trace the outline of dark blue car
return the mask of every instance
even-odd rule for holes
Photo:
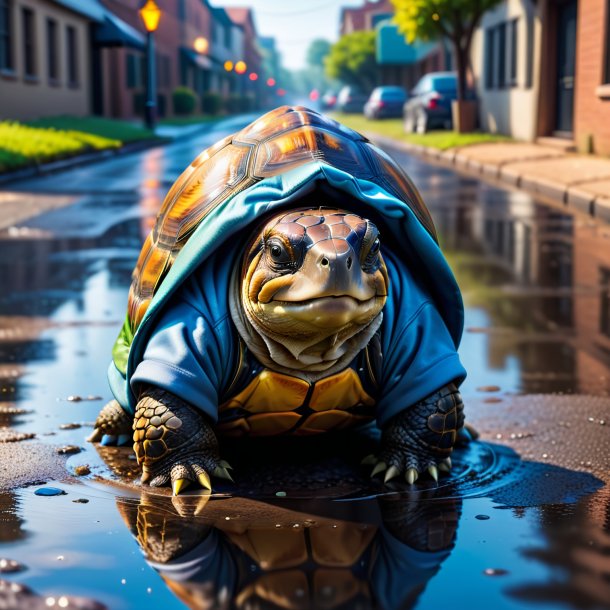
[[[372,119],[402,117],[403,106],[407,98],[405,91],[401,87],[395,86],[381,86],[374,89],[364,107],[364,113],[367,118]]]
[[[403,108],[404,128],[407,133],[424,133],[430,129],[435,128],[452,129],[452,101],[457,99],[457,75],[453,72],[434,72],[427,74],[421,78],[411,93],[409,100],[405,103]]]

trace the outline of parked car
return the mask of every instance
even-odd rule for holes
[[[407,133],[424,133],[434,127],[452,129],[452,101],[457,99],[457,75],[453,72],[433,72],[425,75],[421,78],[411,93],[409,100],[403,106],[404,128]]]
[[[322,110],[329,110],[334,108],[337,102],[337,95],[335,91],[329,90],[323,95],[321,99],[320,104]]]
[[[353,86],[344,86],[338,94],[336,106],[339,111],[346,113],[358,113],[363,112],[364,105],[368,99],[368,95],[367,95],[357,88]]]
[[[369,119],[401,117],[403,110],[403,106],[407,98],[406,92],[401,87],[395,86],[382,86],[374,89],[364,107],[364,114]]]

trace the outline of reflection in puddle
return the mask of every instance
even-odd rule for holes
[[[170,499],[143,494],[139,502],[118,501],[118,509],[151,565],[158,571],[173,593],[191,609],[222,607],[251,608],[378,608],[389,609],[413,607],[426,584],[437,572],[453,546],[460,516],[461,500],[432,503],[419,503],[385,499],[359,507],[343,504],[344,519],[334,509],[331,519],[322,514],[291,510],[254,501],[240,501],[238,518],[220,518],[214,521],[205,518],[205,509],[198,507],[201,517],[184,517],[177,512]]]
[[[270,443],[267,452],[236,446],[237,486],[221,487],[213,498],[188,495],[177,500],[124,483],[138,473],[134,462],[109,449],[114,476],[83,441],[89,429],[61,430],[60,423],[93,421],[100,404],[64,400],[70,395],[110,397],[104,376],[110,350],[124,313],[130,276],[144,236],[160,203],[159,193],[187,163],[170,157],[162,161],[174,174],[155,175],[161,166],[144,165],[150,181],[136,193],[132,168],[117,176],[122,187],[111,194],[103,192],[112,175],[96,175],[76,204],[24,222],[11,232],[0,232],[0,274],[6,288],[0,297],[0,426],[85,450],[69,458],[70,465],[89,465],[94,475],[61,486],[68,494],[51,498],[36,497],[32,487],[0,495],[0,555],[27,565],[27,569],[6,579],[31,586],[39,602],[68,593],[98,600],[114,610],[145,607],[191,608],[442,608],[449,603],[472,610],[495,608],[605,608],[609,601],[610,498],[597,479],[576,469],[608,472],[607,427],[601,425],[610,384],[610,228],[538,202],[527,195],[491,187],[398,154],[431,209],[466,299],[466,332],[460,355],[470,375],[464,386],[468,417],[482,421],[493,419],[493,437],[511,442],[533,460],[560,459],[569,469],[521,459],[510,449],[480,442],[457,454],[453,476],[437,485],[423,481],[412,491],[397,483],[387,494],[354,465],[369,450],[358,440],[341,449],[342,463],[336,446],[305,448],[290,462],[285,449]],[[590,455],[565,461],[571,447]],[[543,433],[574,423],[561,437]],[[144,562],[124,525],[138,541],[148,562]],[[33,440],[15,444],[32,454]],[[600,398],[593,414],[589,395]],[[95,475],[114,482],[101,485]]]

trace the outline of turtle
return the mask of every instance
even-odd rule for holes
[[[451,467],[450,455],[458,438],[468,436],[459,387],[466,375],[457,352],[463,328],[463,305],[459,287],[441,250],[431,215],[411,180],[390,156],[358,133],[328,117],[302,106],[281,106],[201,152],[170,188],[138,259],[129,293],[126,319],[114,346],[108,376],[114,398],[100,411],[90,441],[106,444],[132,444],[142,472],[142,483],[154,487],[170,485],[175,496],[192,483],[211,491],[211,476],[232,480],[230,465],[221,458],[219,438],[306,436],[344,431],[357,426],[376,426],[382,434],[378,453],[363,458],[375,478],[383,474],[382,486],[400,479],[412,486],[423,474],[436,480]]]

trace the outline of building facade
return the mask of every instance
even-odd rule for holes
[[[0,119],[7,118],[25,120],[49,115],[70,114],[80,116],[90,114],[93,91],[91,69],[91,47],[90,26],[104,22],[104,12],[97,3],[84,0],[78,3],[41,0],[0,0]]]
[[[486,13],[474,38],[471,57],[480,107],[480,123],[482,128],[493,133],[503,133],[521,139],[552,138],[582,152],[610,155],[610,0],[506,0],[493,10]]]
[[[578,22],[576,46],[576,79],[574,89],[575,97],[574,120],[574,139],[579,150],[609,156],[610,152],[610,0],[579,0],[577,18]]]
[[[479,121],[483,131],[507,134],[519,139],[534,140],[538,135],[537,107],[540,88],[541,19],[537,6],[530,0],[507,0],[483,16],[480,26],[473,36],[471,60],[475,86],[479,103]]]
[[[340,17],[340,35],[344,35],[359,31],[373,31],[380,22],[387,19],[393,15],[394,11],[394,7],[389,0],[365,0],[363,5],[359,7],[345,7],[341,8]]]

